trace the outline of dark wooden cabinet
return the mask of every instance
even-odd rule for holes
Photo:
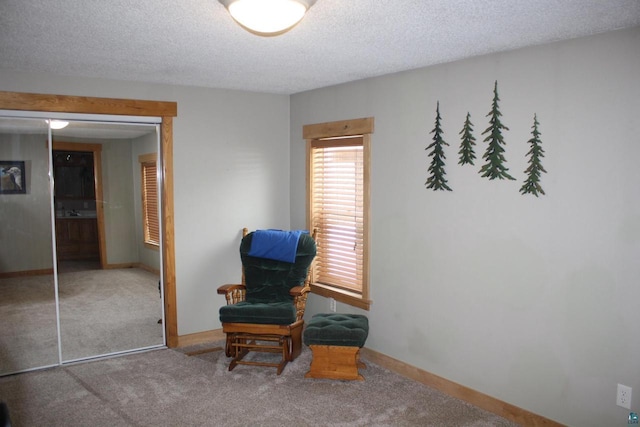
[[[94,218],[56,218],[56,232],[57,254],[58,260],[99,260],[99,243],[97,225],[97,220]]]

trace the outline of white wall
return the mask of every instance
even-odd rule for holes
[[[0,71],[0,90],[8,91],[169,101],[178,102],[178,116],[174,120],[174,175],[176,266],[178,331],[181,335],[219,328],[218,311],[225,300],[215,292],[220,284],[238,282],[241,272],[238,250],[242,228],[288,227],[290,223],[289,194],[289,100],[288,96],[188,87],[111,81],[107,80]]]
[[[49,164],[46,128],[42,134],[0,134],[0,160],[25,161],[25,170],[26,194],[0,194],[0,273],[11,273],[38,270],[48,270],[53,268],[53,253],[51,230],[51,203],[48,174]]]
[[[633,409],[640,410],[640,200],[639,136],[640,121],[640,28],[467,60],[298,94],[291,97],[291,188],[292,228],[304,227],[305,170],[303,124],[375,116],[372,153],[372,196],[371,307],[368,347],[448,379],[555,420],[575,426],[624,425],[629,411],[615,405],[616,383],[633,386]],[[494,81],[498,80],[502,121],[510,130],[505,132],[507,168],[517,181],[490,181],[478,175],[486,145],[481,134],[487,127]],[[425,149],[431,141],[438,99],[445,133],[446,174],[453,192],[435,192],[424,188],[430,159]],[[534,112],[538,117],[545,156],[542,184],[547,196],[520,195],[519,189],[522,184]],[[475,127],[477,166],[457,166],[461,129],[468,110]],[[329,309],[326,299],[312,295],[307,316]],[[340,304],[338,310],[359,312]]]
[[[124,139],[114,139],[102,144],[102,169],[104,221],[106,240],[107,263],[118,265],[139,261],[136,241],[135,226],[136,219],[134,205],[134,180],[131,166],[132,148],[132,140]]]

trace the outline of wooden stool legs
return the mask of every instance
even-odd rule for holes
[[[336,346],[320,345],[309,345],[312,352],[312,360],[310,370],[305,374],[305,378],[321,378],[351,380],[364,380],[363,376],[359,374],[358,368],[366,368],[365,364],[359,361],[359,347]]]

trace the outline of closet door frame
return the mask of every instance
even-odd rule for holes
[[[40,112],[135,116],[148,117],[161,117],[160,131],[161,135],[160,157],[162,182],[161,188],[162,208],[162,258],[165,320],[164,324],[167,347],[173,348],[178,346],[175,268],[174,202],[173,183],[173,117],[177,116],[177,102],[71,96],[60,95],[24,93],[0,91],[0,110],[36,111]]]

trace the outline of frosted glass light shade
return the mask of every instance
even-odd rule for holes
[[[228,10],[233,19],[246,29],[259,35],[268,36],[278,35],[287,31],[297,24],[304,16],[309,7],[316,1],[314,0],[219,0]]]
[[[50,125],[51,129],[57,130],[65,128],[69,123],[68,121],[56,120],[47,120],[46,122]]]

